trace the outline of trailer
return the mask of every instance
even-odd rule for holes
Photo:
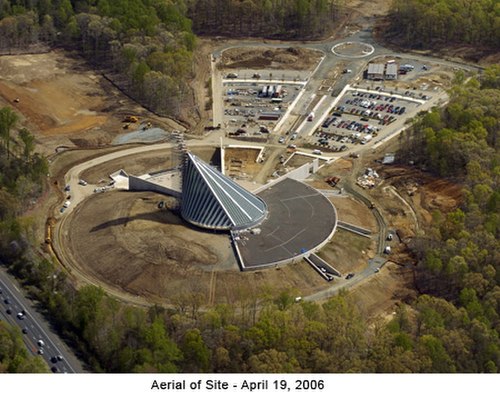
[[[269,85],[267,96],[272,98],[274,95],[276,87],[272,85],[270,87]]]
[[[281,97],[282,95],[282,85],[278,85],[276,88],[275,92],[274,93],[274,97]]]
[[[281,116],[281,113],[275,112],[264,112],[266,113],[261,113],[259,116],[259,120],[265,120],[274,121],[278,120]]]

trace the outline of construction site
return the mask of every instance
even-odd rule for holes
[[[198,134],[172,120],[156,116],[122,94],[103,77],[62,52],[1,57],[0,103],[14,107],[23,117],[22,123],[36,134],[37,150],[50,158],[50,190],[29,212],[37,219],[32,234],[47,256],[56,260],[76,285],[96,284],[123,301],[141,305],[172,305],[193,296],[204,306],[253,300],[263,294],[286,292],[305,300],[323,300],[347,288],[367,317],[390,314],[396,303],[412,296],[412,261],[406,246],[422,227],[430,222],[433,208],[452,209],[460,199],[461,187],[430,177],[399,160],[384,165],[383,159],[397,151],[396,136],[408,118],[445,100],[442,89],[448,84],[451,67],[426,62],[430,70],[421,71],[423,63],[401,58],[399,64],[412,62],[421,70],[409,73],[400,80],[377,84],[362,81],[367,60],[345,58],[367,50],[363,45],[340,45],[338,57],[328,47],[257,47],[233,48],[229,42],[226,49],[215,50],[205,66],[212,67],[212,107],[209,128]],[[176,148],[179,131],[184,133],[186,150],[198,159],[195,164],[218,181],[219,174],[266,203],[266,215],[253,227],[235,231],[215,231],[195,225],[183,218],[181,193],[169,195],[160,190],[130,190],[130,181],[159,184],[161,173],[171,172],[174,181],[181,166]],[[380,113],[408,104],[405,115],[398,113],[391,123],[377,125],[376,137],[363,143],[348,126],[377,124],[377,114],[361,115],[362,101],[351,104],[362,92],[374,107],[388,104]],[[272,113],[280,116],[274,121],[263,120]],[[335,127],[333,118],[342,119]]]

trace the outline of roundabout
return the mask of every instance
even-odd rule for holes
[[[363,58],[369,56],[373,54],[375,50],[373,46],[369,44],[361,42],[344,42],[334,45],[331,49],[332,53],[338,57],[354,59]]]

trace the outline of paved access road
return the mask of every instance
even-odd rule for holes
[[[11,276],[8,275],[4,268],[0,264],[0,319],[12,325],[18,326],[23,332],[22,336],[28,350],[32,355],[40,355],[47,362],[49,369],[56,373],[83,373],[83,368],[81,363],[59,337],[51,331],[50,326],[36,310],[32,302],[25,297],[24,293]],[[24,311],[25,316],[21,320],[17,314]],[[43,347],[39,347],[38,340],[43,340]],[[60,356],[63,358],[58,360],[56,356]],[[40,354],[38,352],[40,348],[43,350]],[[11,314],[6,313],[10,309]]]

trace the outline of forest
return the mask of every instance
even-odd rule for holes
[[[188,14],[193,21],[193,29],[197,34],[222,35],[230,37],[262,37],[296,39],[320,37],[333,28],[340,15],[340,7],[344,2],[340,0],[203,0],[187,0]]]
[[[498,51],[498,44],[500,40],[500,9],[498,1],[490,0],[394,0],[388,17],[389,27],[387,33],[389,37],[395,37],[400,40],[402,45],[411,48],[437,48],[448,47],[452,45],[473,45]]]
[[[323,303],[295,302],[292,292],[275,292],[264,286],[260,292],[248,292],[242,287],[239,301],[202,309],[203,298],[197,295],[173,297],[174,308],[151,307],[148,311],[120,303],[93,285],[76,290],[66,278],[66,273],[48,259],[40,259],[29,236],[31,219],[23,214],[47,188],[48,160],[36,153],[33,133],[19,126],[19,117],[10,107],[0,108],[0,260],[22,283],[30,296],[41,304],[55,329],[82,355],[92,372],[499,372],[500,362],[500,254],[499,239],[500,187],[499,129],[500,111],[500,66],[488,67],[481,76],[469,78],[458,73],[448,106],[420,115],[402,139],[401,159],[415,159],[415,165],[430,173],[462,183],[464,187],[462,206],[446,214],[435,211],[432,226],[410,244],[418,263],[415,270],[418,299],[401,304],[390,321],[368,321],[362,318],[355,304],[345,292]],[[321,34],[336,18],[336,2],[321,0],[244,1],[200,0],[0,0],[0,51],[26,50],[39,43],[78,50],[91,64],[115,72],[117,83],[133,96],[158,113],[174,115],[187,94],[186,80],[191,72],[191,56],[196,43],[188,15],[193,18],[193,29],[199,33],[236,35],[261,30],[263,36],[313,36]],[[401,36],[409,47],[441,46],[448,43],[494,46],[500,41],[499,10],[495,1],[395,0],[390,33]],[[39,360],[28,358],[18,332],[0,322],[0,372],[47,371]]]
[[[183,0],[168,1],[162,0],[46,0],[34,1],[12,0],[0,0],[0,52],[7,53],[19,51],[29,51],[41,43],[49,47],[60,46],[69,49],[76,49],[91,65],[102,69],[110,74],[117,85],[148,108],[161,115],[178,116],[181,104],[189,98],[187,79],[192,75],[192,52],[195,46],[195,37],[191,30],[191,22],[186,16],[186,7]]]
[[[108,296],[97,286],[87,286],[77,290],[66,280],[65,273],[49,261],[32,255],[23,235],[27,221],[16,217],[27,198],[43,189],[43,166],[30,149],[30,132],[16,131],[15,113],[4,107],[0,113],[0,129],[2,140],[0,179],[1,192],[0,259],[24,285],[30,295],[41,303],[55,328],[86,360],[90,369],[97,372],[394,372],[498,372],[500,364],[500,290],[499,249],[500,173],[497,133],[500,108],[500,67],[487,68],[481,76],[469,78],[458,74],[448,107],[420,115],[412,128],[402,139],[401,158],[415,160],[415,167],[426,168],[430,173],[463,182],[464,192],[461,206],[448,214],[434,213],[434,221],[426,232],[412,241],[411,248],[419,262],[416,268],[416,288],[419,293],[414,301],[400,304],[391,320],[369,321],[363,318],[349,295],[343,292],[323,303],[295,302],[292,292],[276,292],[265,286],[257,292],[241,288],[239,301],[206,308],[202,306],[204,298],[195,294],[173,297],[174,306],[168,309],[154,306],[147,310],[125,305]],[[6,140],[8,134],[12,143],[8,152]],[[19,189],[27,184],[32,189]]]

